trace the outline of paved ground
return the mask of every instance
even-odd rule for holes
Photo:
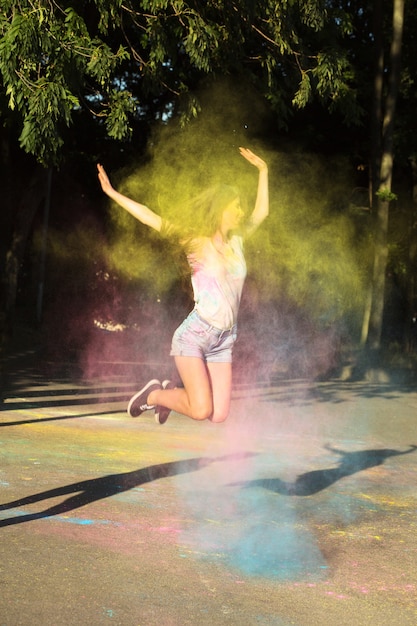
[[[17,359],[6,366],[14,373],[4,385],[0,414],[0,626],[69,625],[177,626],[194,625],[399,626],[417,625],[417,388],[394,385],[336,381],[311,384],[301,380],[282,380],[269,387],[235,386],[231,418],[224,425],[198,424],[174,414],[165,426],[156,426],[151,416],[132,421],[125,414],[125,404],[134,387],[122,376],[80,384],[70,377],[47,379],[35,368],[29,369]]]

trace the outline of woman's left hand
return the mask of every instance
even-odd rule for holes
[[[266,162],[255,154],[250,150],[241,146],[239,149],[240,153],[247,161],[253,165],[260,171],[267,171],[267,166]]]

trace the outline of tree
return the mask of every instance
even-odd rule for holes
[[[166,107],[173,101],[188,105],[182,109],[186,115],[197,113],[196,102],[183,97],[200,77],[214,72],[247,74],[265,95],[285,122],[293,105],[305,107],[314,92],[333,109],[340,105],[351,118],[357,116],[354,93],[349,84],[351,69],[346,55],[338,41],[350,29],[350,17],[339,6],[325,5],[314,0],[278,4],[271,0],[251,3],[241,0],[230,2],[186,2],[182,0],[145,0],[141,2],[114,0],[95,0],[91,2],[51,2],[47,0],[4,1],[0,20],[0,68],[4,93],[8,100],[8,107],[20,114],[20,144],[26,152],[34,154],[39,162],[49,165],[57,159],[62,148],[62,127],[71,123],[75,112],[80,107],[87,107],[104,122],[110,137],[123,139],[129,136],[129,116],[145,105],[147,100],[158,97]]]
[[[70,124],[75,111],[81,106],[89,106],[89,100],[93,101],[96,108],[96,115],[104,115],[109,135],[119,139],[125,138],[128,132],[127,113],[133,106],[130,93],[115,89],[112,83],[116,69],[128,56],[127,49],[120,45],[113,51],[103,37],[111,28],[110,24],[118,22],[118,2],[96,2],[96,16],[90,16],[89,5],[78,12],[66,3],[52,3],[42,0],[18,2],[4,0],[0,17],[0,68],[3,94],[7,99],[8,109],[17,113],[21,130],[19,141],[24,151],[35,155],[38,162],[48,165],[57,161],[62,145],[62,126]],[[7,118],[7,113],[3,108],[2,116]]]
[[[382,0],[374,0],[375,28],[375,63],[374,86],[374,105],[372,119],[372,134],[371,179],[373,202],[376,206],[374,257],[369,315],[369,328],[368,333],[365,322],[362,339],[367,337],[370,348],[376,350],[380,349],[384,308],[385,280],[388,257],[388,243],[389,209],[390,203],[395,197],[392,191],[392,182],[394,155],[394,136],[396,103],[400,84],[400,64],[404,17],[404,0],[393,0],[391,44],[389,54],[388,71],[384,56],[383,21]]]

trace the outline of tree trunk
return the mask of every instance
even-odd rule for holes
[[[381,156],[382,148],[383,100],[384,78],[385,65],[383,39],[382,0],[374,0],[373,21],[374,43],[374,68],[373,99],[371,115],[371,119],[370,138],[371,142],[370,157],[370,168],[369,166],[370,178],[369,180],[370,188],[369,198],[371,210],[375,205],[376,193],[379,187],[379,183]]]
[[[9,336],[12,332],[18,286],[19,274],[33,220],[45,194],[46,188],[46,179],[45,170],[40,166],[38,166],[27,184],[16,209],[15,220],[10,246],[6,254],[5,272],[4,279],[4,328],[0,330],[5,337]]]
[[[385,280],[388,257],[388,240],[389,206],[394,196],[391,192],[393,163],[393,141],[395,112],[398,89],[400,78],[400,62],[404,15],[404,6],[405,0],[393,0],[393,31],[390,52],[390,68],[388,74],[388,87],[384,105],[384,113],[381,134],[381,153],[378,184],[376,193],[377,199],[377,209],[375,227],[375,240],[374,261],[372,281],[372,306],[369,322],[368,345],[373,350],[380,350],[384,308]],[[376,4],[380,6],[380,0]]]
[[[375,201],[376,197],[375,193],[379,186],[379,182],[381,151],[381,134],[383,114],[382,113],[382,108],[384,77],[384,54],[382,30],[382,0],[374,0],[373,7],[374,60],[373,100],[371,113],[370,136],[369,190],[369,205],[373,211],[376,203]],[[370,322],[373,306],[374,293],[373,282],[373,275],[372,273],[367,291],[364,314],[363,315],[360,345],[365,346],[368,341]]]
[[[413,157],[410,161],[412,172],[413,187],[412,200],[409,229],[408,254],[408,263],[409,273],[407,283],[407,301],[406,334],[405,345],[407,353],[414,353],[417,349],[417,304],[416,281],[415,277],[417,270],[417,159]]]
[[[372,302],[369,320],[368,343],[369,347],[373,350],[379,350],[381,343],[381,339],[383,319],[385,295],[385,286],[386,270],[388,258],[388,234],[389,212],[389,201],[378,199],[377,204],[377,218],[375,230],[374,255],[374,259],[372,281]]]

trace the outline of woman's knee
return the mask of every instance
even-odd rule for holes
[[[195,405],[191,407],[191,417],[198,421],[202,421],[207,419],[211,419],[213,412],[213,406],[209,403],[203,404]]]
[[[214,412],[209,419],[214,423],[221,423],[227,420],[229,413],[227,412]]]

